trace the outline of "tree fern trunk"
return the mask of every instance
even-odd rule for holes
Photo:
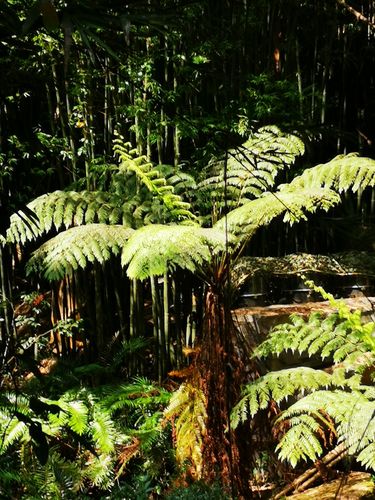
[[[241,466],[247,466],[240,459],[236,433],[231,430],[230,419],[230,412],[237,398],[243,375],[243,366],[235,351],[236,344],[235,329],[230,313],[230,309],[226,306],[223,295],[209,287],[205,296],[205,315],[202,338],[200,344],[200,353],[196,361],[198,371],[200,375],[200,387],[205,393],[207,417],[206,427],[207,431],[203,443],[203,478],[208,481],[213,481],[220,477],[223,485],[233,496],[240,497],[249,493],[246,489],[246,478],[249,474],[239,470]]]

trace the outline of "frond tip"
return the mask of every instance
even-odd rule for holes
[[[345,191],[350,189],[354,192],[367,187],[375,187],[375,160],[365,157],[361,157],[356,153],[349,153],[351,154],[337,156],[327,163],[323,164],[307,169],[299,176],[294,179],[289,185],[296,188],[317,187],[331,188],[339,192]]]

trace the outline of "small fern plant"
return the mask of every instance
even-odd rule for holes
[[[294,467],[301,461],[316,460],[322,455],[329,442],[328,436],[344,446],[348,455],[353,456],[365,467],[375,470],[375,391],[372,385],[365,384],[364,380],[375,361],[374,340],[375,326],[373,322],[364,323],[359,311],[352,312],[345,303],[335,300],[333,296],[311,282],[306,282],[316,291],[321,293],[337,311],[325,317],[317,313],[312,313],[306,320],[296,315],[291,316],[290,322],[275,327],[268,338],[255,350],[254,356],[258,358],[278,356],[289,351],[316,357],[333,365],[329,370],[317,369],[301,366],[267,373],[245,387],[242,393],[242,397],[232,411],[232,425],[236,427],[260,411],[268,408],[272,401],[283,408],[273,423],[275,432],[282,436],[276,447],[280,459],[287,461]],[[288,398],[295,402],[288,406]]]
[[[114,386],[102,386],[95,389],[70,389],[56,399],[23,395],[12,393],[2,396],[0,403],[0,477],[7,489],[0,492],[10,498],[17,492],[17,498],[70,498],[75,494],[89,494],[91,490],[108,491],[125,475],[127,464],[135,457],[142,457],[145,462],[149,459],[156,442],[164,432],[161,422],[164,409],[169,400],[169,393],[146,380],[139,378],[132,383]]]

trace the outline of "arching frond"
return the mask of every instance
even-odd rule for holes
[[[112,482],[114,478],[114,462],[113,458],[109,455],[104,453],[96,457],[92,456],[90,461],[87,463],[87,467],[85,471],[85,477],[91,481],[95,485],[105,490],[107,488],[111,487],[113,483]]]
[[[180,195],[176,194],[173,186],[161,173],[161,169],[154,168],[153,164],[143,155],[139,156],[137,149],[131,149],[131,143],[125,143],[120,136],[114,142],[114,150],[119,156],[121,161],[120,166],[120,172],[134,172],[140,181],[153,195],[159,199],[169,214],[168,221],[178,221],[188,219],[196,219],[195,215],[190,210],[190,204],[184,201]]]
[[[101,405],[112,415],[117,411],[121,409],[134,408],[139,408],[143,409],[148,406],[153,405],[158,405],[165,406],[169,401],[170,397],[170,393],[164,389],[157,386],[153,383],[144,378],[138,377],[135,381],[127,385],[124,385],[113,387],[102,388],[100,395]]]
[[[355,152],[350,154],[337,156],[327,163],[323,164],[307,169],[299,176],[294,179],[288,186],[299,189],[322,187],[331,188],[339,192],[345,191],[350,189],[355,192],[359,189],[363,189],[369,186],[373,187],[375,184],[375,160],[365,157],[361,157]]]
[[[96,404],[94,409],[93,416],[93,420],[91,424],[91,432],[93,436],[94,440],[97,444],[98,448],[105,453],[110,453],[114,448],[116,436],[116,432],[114,424],[108,411],[99,404]]]
[[[300,418],[291,419],[290,422],[291,427],[281,439],[276,448],[278,452],[280,459],[288,461],[294,468],[300,460],[315,460],[322,454],[323,448],[317,436],[317,432],[321,429],[319,424],[312,416],[303,414]]]
[[[226,238],[224,231],[213,229],[205,229],[198,226],[158,225],[150,225],[136,231],[123,249],[122,256],[122,265],[128,265],[127,275],[131,278],[143,279],[153,275],[162,275],[170,269],[177,267],[193,271],[211,260],[213,255],[225,250]]]
[[[112,193],[84,191],[80,192],[68,191],[56,191],[51,193],[40,196],[27,205],[29,209],[33,211],[37,220],[31,219],[26,215],[17,213],[11,216],[10,226],[7,232],[8,241],[20,243],[24,243],[48,232],[53,228],[58,230],[90,223],[126,223],[130,226],[133,221],[132,212],[124,199],[119,197]]]
[[[277,126],[266,126],[253,133],[246,142],[236,148],[229,150],[227,157],[226,185],[224,189],[224,160],[211,162],[211,175],[199,184],[199,189],[203,190],[212,199],[224,204],[224,192],[227,197],[225,201],[227,206],[238,206],[252,198],[258,197],[264,192],[273,187],[276,176],[278,172],[294,163],[296,157],[304,153],[304,144],[296,135],[283,133]]]
[[[242,206],[232,211],[226,216],[220,219],[214,226],[217,229],[224,230],[226,229],[231,233],[237,236],[240,243],[247,240],[260,227],[268,225],[275,218],[284,214],[284,221],[292,223],[301,220],[306,220],[306,213],[313,213],[319,209],[327,210],[338,203],[340,199],[339,195],[332,190],[319,188],[307,189],[286,189],[272,193],[267,193],[257,199],[247,202]]]
[[[317,444],[317,432],[320,427],[320,422],[325,419],[324,415],[328,415],[335,423],[339,441],[345,444],[349,454],[356,455],[357,460],[365,466],[370,468],[374,467],[375,462],[371,454],[374,450],[375,436],[375,400],[370,400],[361,392],[357,390],[349,392],[338,390],[334,391],[317,391],[296,402],[279,416],[277,423],[287,421],[290,427],[281,440],[277,448],[280,458],[288,460],[294,467],[298,460],[308,458],[314,461],[320,453]],[[306,446],[306,441],[314,444],[310,448]],[[303,428],[305,435],[301,438],[300,429]],[[306,427],[307,420],[311,424]]]
[[[244,422],[250,416],[254,416],[259,410],[266,409],[272,400],[278,403],[294,395],[315,390],[322,387],[327,387],[331,385],[332,381],[331,375],[323,371],[305,367],[297,367],[269,373],[248,384],[242,392],[242,398],[235,406],[232,411],[231,416],[232,426],[237,427],[240,422]]]
[[[329,315],[325,317],[318,313],[313,313],[306,319],[298,315],[292,315],[290,318],[290,323],[281,324],[274,327],[269,336],[255,351],[254,355],[260,357],[266,357],[270,355],[278,355],[289,350],[293,352],[306,353],[310,356],[319,354],[323,359],[332,355],[335,364],[350,357],[351,359],[360,358],[363,365],[364,363],[364,355],[368,350],[365,344],[356,331],[353,331],[352,326],[348,320],[340,318],[339,314],[335,313]],[[372,363],[370,358],[367,363]]]
[[[52,280],[60,279],[65,275],[70,274],[75,270],[79,268],[85,268],[89,262],[103,262],[109,259],[111,255],[117,255],[135,230],[122,225],[90,224],[85,226],[79,226],[71,228],[59,234],[45,243],[35,251],[27,265],[27,272],[41,272],[47,280]]]

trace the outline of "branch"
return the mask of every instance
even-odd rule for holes
[[[300,492],[312,484],[317,478],[321,476],[321,472],[320,468],[315,465],[315,466],[309,469],[297,478],[290,484],[287,486],[274,497],[275,500],[278,500],[285,497],[285,495],[292,491],[296,491]],[[323,466],[328,468],[332,466],[339,461],[346,455],[347,449],[346,444],[341,443],[324,457],[319,461]]]
[[[375,29],[375,23],[370,20],[358,11],[349,5],[347,4],[345,0],[336,0],[338,4],[345,8],[348,11],[356,17],[357,21],[359,21],[363,22],[369,26],[370,28]]]

